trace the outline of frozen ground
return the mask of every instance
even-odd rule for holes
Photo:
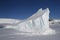
[[[12,29],[0,28],[0,40],[60,40],[60,24],[55,23],[55,24],[50,25],[51,28],[55,30],[56,30],[56,34],[52,35],[47,35],[41,36],[43,35],[37,36],[31,36],[21,35],[18,33],[22,33],[16,30]]]

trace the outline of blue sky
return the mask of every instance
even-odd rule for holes
[[[10,18],[19,19],[23,19],[27,18],[36,12],[38,9],[43,8],[43,9],[48,8],[50,9],[50,18],[59,19],[60,19],[60,1],[58,0],[0,0],[0,18]]]

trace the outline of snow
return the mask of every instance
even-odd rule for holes
[[[53,26],[56,22],[56,24],[60,24],[60,19],[54,19],[48,23],[51,25],[53,24]]]
[[[0,18],[0,24],[4,23],[2,24],[6,23],[4,24],[8,23],[6,24],[12,24],[17,23],[22,21],[23,20],[14,19],[4,18]]]
[[[41,35],[29,36],[19,34],[20,32],[14,29],[8,29],[6,28],[0,29],[0,40],[60,40],[60,24],[56,24],[56,22],[54,25],[50,25],[50,28],[54,29],[57,33],[53,35]]]

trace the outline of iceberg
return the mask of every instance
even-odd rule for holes
[[[41,30],[45,31],[45,29],[49,28],[49,9],[48,8],[44,10],[40,9],[33,15],[28,18],[27,19],[20,23],[19,24],[18,28],[21,28],[18,30],[22,31],[26,32],[24,31],[29,32],[38,32],[39,31],[40,33]]]
[[[54,32],[56,32],[50,28],[49,25],[49,14],[50,12],[48,8],[47,8],[43,10],[41,9],[43,8],[40,9],[35,13],[31,16],[21,22],[16,23],[18,24],[18,25],[16,29],[21,30],[19,31],[25,32],[32,33],[36,35],[36,34],[40,34],[41,36],[41,34],[45,35],[50,34]]]
[[[50,14],[49,8],[47,8],[43,10],[41,9],[43,8],[40,9],[35,13],[31,16],[24,20],[18,21],[19,22],[12,21],[14,22],[10,24],[13,26],[6,26],[6,28],[13,28],[20,31],[25,32],[32,35],[42,35],[53,34],[51,33],[56,32],[50,28],[49,25],[49,12]],[[9,21],[8,23],[10,23]],[[25,34],[25,33],[24,32],[24,34]]]

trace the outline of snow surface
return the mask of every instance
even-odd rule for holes
[[[23,33],[19,31],[11,28],[10,29],[4,28],[0,28],[0,40],[60,40],[60,24],[56,24],[55,22],[54,26],[52,23],[50,26],[50,28],[55,30],[56,32],[56,34],[52,35],[40,35],[30,36],[22,35],[19,33]]]

